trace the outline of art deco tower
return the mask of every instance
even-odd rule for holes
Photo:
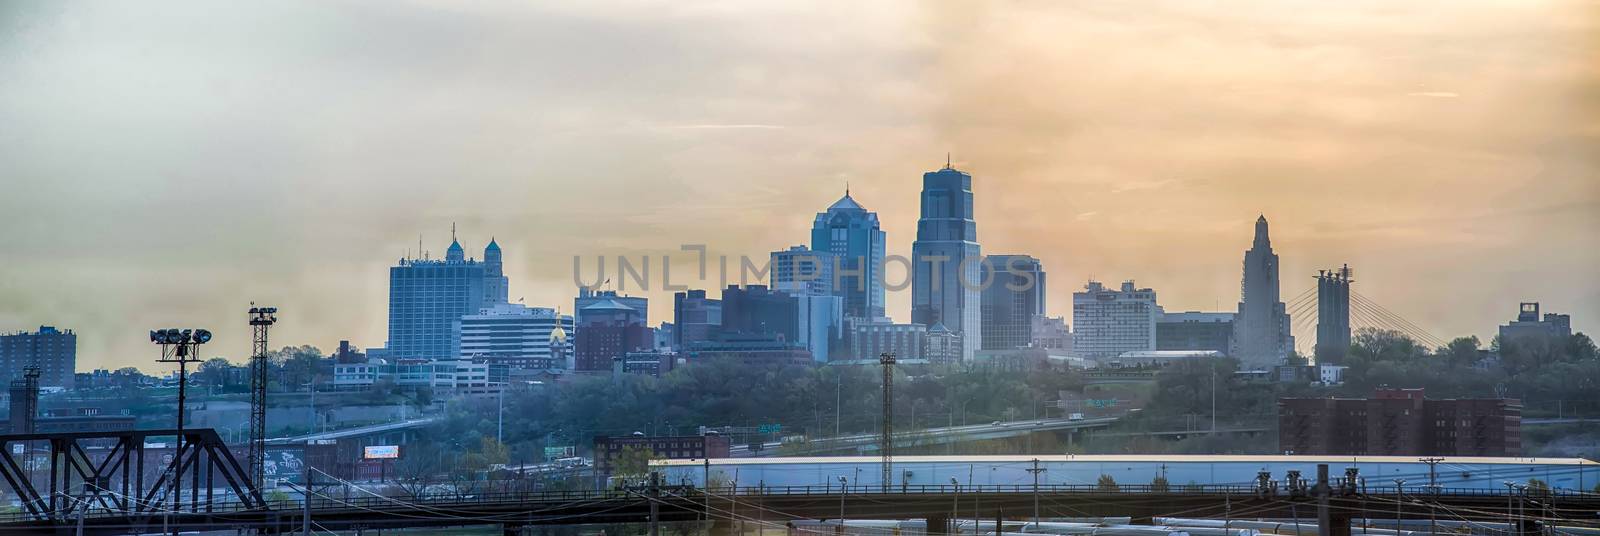
[[[1256,222],[1254,240],[1251,248],[1245,252],[1243,264],[1242,294],[1235,323],[1235,347],[1234,356],[1248,367],[1272,366],[1281,363],[1294,349],[1290,320],[1280,296],[1279,258],[1272,250],[1268,233],[1268,223],[1263,214]]]

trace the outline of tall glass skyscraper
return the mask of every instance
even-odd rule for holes
[[[883,273],[885,252],[885,234],[880,228],[877,215],[865,209],[852,198],[847,190],[843,197],[815,217],[812,233],[812,251],[831,255],[834,263],[830,285],[834,294],[843,298],[845,317],[878,319],[885,316],[885,294]]]
[[[924,174],[921,198],[921,217],[918,222],[916,240],[913,244],[912,322],[929,326],[941,323],[951,331],[961,336],[963,361],[970,361],[977,349],[981,347],[980,316],[981,251],[977,240],[973,206],[972,176],[947,165],[944,169]]]
[[[982,291],[981,320],[983,350],[1009,350],[1030,346],[1034,341],[1035,318],[1044,315],[1046,311],[1045,273],[1039,260],[1027,255],[988,255],[981,267],[989,286]]]
[[[417,259],[402,259],[390,269],[388,340],[383,355],[394,358],[454,359],[460,356],[459,326],[463,316],[479,314],[484,307],[506,302],[506,278],[502,275],[499,246],[493,242],[485,252],[485,261],[466,259],[460,242],[453,240],[443,260]]]

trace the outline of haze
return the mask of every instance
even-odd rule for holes
[[[882,219],[892,254],[909,255],[921,175],[951,159],[974,177],[982,251],[1040,256],[1050,274],[1050,313],[1070,316],[1070,293],[1089,277],[1154,286],[1167,310],[1233,310],[1239,296],[1240,260],[1257,213],[1271,218],[1287,299],[1308,288],[1315,270],[1350,263],[1358,291],[1442,337],[1489,336],[1527,300],[1571,315],[1577,331],[1600,325],[1600,4],[1593,2],[1012,2],[576,3],[572,6],[463,2],[144,3],[11,1],[0,10],[0,330],[54,325],[79,331],[79,368],[155,367],[148,328],[206,326],[219,333],[206,352],[240,359],[250,348],[244,313],[252,299],[282,309],[273,344],[384,344],[388,266],[418,244],[441,256],[455,221],[472,256],[493,236],[504,246],[512,300],[572,309],[572,257],[676,254],[673,280],[702,288],[679,244],[707,244],[714,254],[754,256],[808,241],[810,219],[846,189]],[[671,321],[671,294],[654,289],[650,322]],[[890,316],[909,321],[909,291],[890,294]]]

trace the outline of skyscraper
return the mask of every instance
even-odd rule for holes
[[[877,214],[868,211],[852,198],[847,189],[845,195],[816,216],[812,231],[812,250],[817,253],[832,254],[832,279],[827,283],[833,294],[844,298],[844,316],[862,318],[882,318],[885,314],[885,294],[883,273],[885,252],[885,233],[880,229]]]
[[[1039,260],[1027,255],[988,255],[981,267],[985,276],[979,281],[988,281],[988,286],[981,291],[981,337],[984,350],[1008,350],[1030,346],[1033,341],[1034,317],[1045,315],[1045,273]]]
[[[390,271],[388,340],[382,355],[391,358],[452,359],[459,357],[459,323],[463,316],[476,314],[485,307],[504,302],[507,282],[500,269],[501,253],[498,244],[491,244],[485,251],[485,259],[494,259],[492,271],[489,262],[465,258],[462,246],[453,236],[444,260],[416,259],[402,259]]]
[[[1236,350],[1232,355],[1248,366],[1259,367],[1277,365],[1291,353],[1294,347],[1290,319],[1280,298],[1279,258],[1272,250],[1268,233],[1268,223],[1263,214],[1256,222],[1252,247],[1245,252],[1243,264],[1242,293],[1235,322],[1235,340]]]
[[[978,348],[982,347],[980,328],[981,319],[979,290],[981,253],[977,239],[973,208],[972,176],[951,167],[947,164],[942,170],[924,173],[921,197],[921,216],[918,222],[916,239],[912,247],[913,278],[912,285],[912,322],[929,326],[941,323],[962,338],[962,361],[970,361]]]

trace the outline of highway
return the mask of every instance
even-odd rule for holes
[[[938,445],[950,443],[1016,437],[1038,432],[1099,428],[1107,427],[1118,420],[1115,416],[1102,418],[1072,420],[1063,418],[1052,418],[998,422],[897,432],[895,443],[897,447],[908,447]],[[858,453],[876,452],[879,434],[871,433],[828,438],[814,439],[801,443],[766,442],[758,451],[751,452],[747,445],[737,445],[732,448],[732,457],[760,457],[786,455],[810,455],[835,452]]]

